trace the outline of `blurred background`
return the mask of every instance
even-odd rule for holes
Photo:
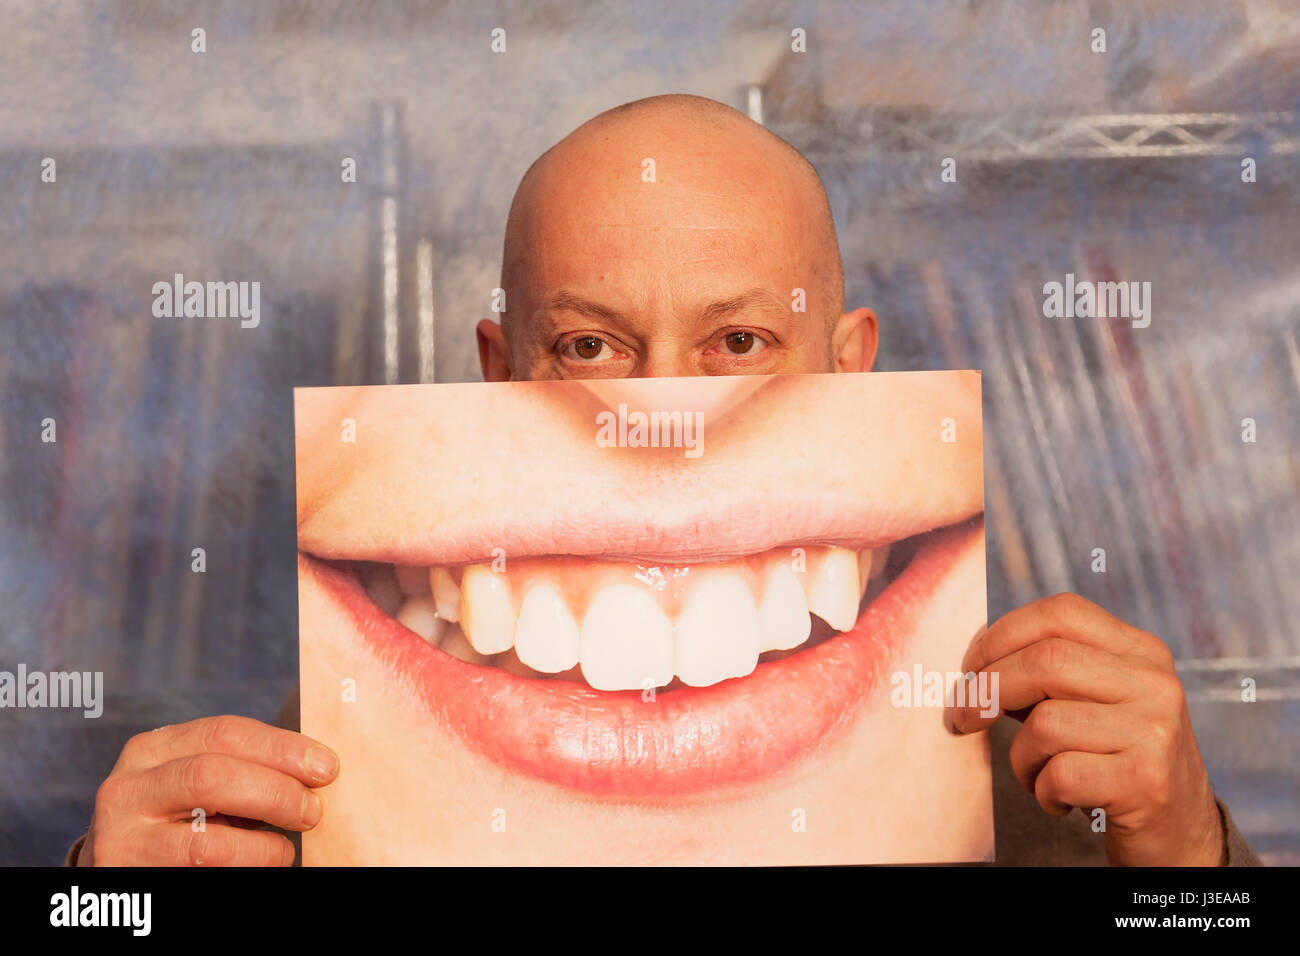
[[[88,721],[77,711],[0,710],[0,864],[56,864],[87,824],[96,788],[134,732],[225,711],[272,720],[297,678],[292,386],[479,379],[473,324],[490,313],[506,212],[518,179],[536,156],[596,112],[665,91],[697,93],[739,107],[805,152],[827,182],[842,245],[849,307],[870,304],[881,318],[880,369],[983,368],[991,617],[1056,590],[1078,590],[1174,648],[1212,782],[1266,862],[1300,864],[1300,7],[1292,0],[886,0],[852,3],[341,2],[152,0],[1,1],[0,17],[0,669],[104,671],[105,715]],[[151,286],[178,273],[189,279],[261,282],[261,326],[243,330],[236,319],[155,319]],[[1153,321],[1043,318],[1042,285],[1066,278],[1151,282]],[[207,574],[190,572],[193,547],[207,550]],[[340,182],[344,157],[357,160],[357,183]],[[39,440],[44,418],[57,420],[57,444]],[[1241,703],[1244,677],[1257,681],[1257,703]],[[943,159],[956,159],[957,182],[939,181]],[[41,182],[43,158],[56,159],[57,182]],[[192,29],[205,29],[206,53],[191,53]],[[490,52],[495,27],[506,29],[506,53]],[[793,28],[806,30],[806,53],[791,52]],[[1257,182],[1242,182],[1242,159],[1255,160]],[[1092,571],[1094,548],[1106,549],[1106,573]],[[1242,442],[1245,418],[1255,421],[1257,441]]]

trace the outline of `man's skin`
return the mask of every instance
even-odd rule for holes
[[[507,223],[502,281],[507,307],[500,325],[484,318],[477,327],[481,367],[487,380],[870,371],[877,351],[878,318],[867,308],[844,312],[840,257],[826,196],[816,173],[794,149],[736,111],[697,97],[671,96],[639,101],[598,116],[542,155],[521,181]],[[1107,858],[1124,865],[1219,865],[1224,855],[1224,827],[1197,747],[1171,653],[1158,637],[1127,624],[1078,595],[1060,594],[1011,611],[975,638],[965,660],[969,669],[999,672],[1001,706],[994,717],[981,718],[976,707],[951,713],[955,733],[977,732],[1008,716],[1023,721],[1011,748],[1012,769],[1047,814],[1064,815],[1074,806],[1105,809]],[[337,757],[322,742],[246,718],[221,715],[132,737],[100,791],[78,865],[289,865],[293,845],[279,833],[249,828],[260,820],[285,830],[308,831],[320,820],[321,804],[313,791],[338,775]],[[206,808],[207,828],[196,833],[191,825],[194,807]],[[797,288],[805,291],[806,312],[792,309]]]

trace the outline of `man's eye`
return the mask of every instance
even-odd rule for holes
[[[725,336],[723,341],[725,349],[732,355],[752,355],[762,350],[765,346],[764,341],[750,331],[736,331]]]
[[[612,357],[613,351],[604,340],[594,336],[582,336],[572,341],[566,348],[564,354],[581,361],[593,361]]]

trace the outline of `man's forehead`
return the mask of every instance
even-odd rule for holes
[[[617,182],[583,189],[579,169],[572,176],[539,184],[511,239],[517,250],[517,263],[546,285],[556,285],[599,268],[679,270],[702,268],[771,275],[799,268],[815,254],[804,210],[788,189],[765,190],[757,181],[725,191],[714,182],[694,180],[648,183]]]
[[[559,227],[533,232],[529,237],[537,240],[527,250],[537,254],[539,267],[548,259],[584,259],[574,265],[584,270],[608,263],[646,263],[661,259],[681,268],[697,264],[742,265],[766,258],[770,253],[775,261],[787,261],[796,250],[781,241],[780,226],[773,221],[690,224],[678,221],[656,220],[611,224],[575,216]]]

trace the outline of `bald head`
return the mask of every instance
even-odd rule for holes
[[[843,316],[843,273],[828,200],[816,171],[792,146],[732,108],[702,97],[674,95],[634,101],[596,116],[549,149],[526,171],[511,205],[504,244],[502,285],[507,297],[501,325],[480,323],[480,350],[487,378],[531,378],[713,374],[829,370],[862,363],[860,335],[847,327],[867,324],[872,355],[876,323],[867,309]]]

